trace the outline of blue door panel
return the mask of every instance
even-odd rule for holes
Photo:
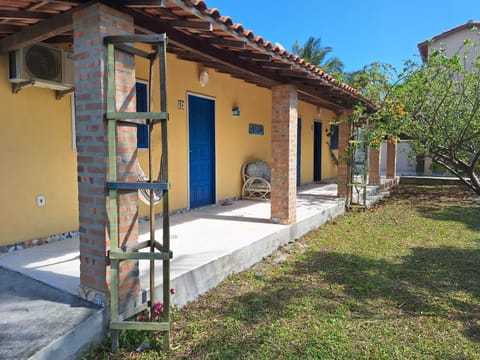
[[[214,125],[215,119],[215,104],[213,100],[203,98],[191,95],[188,96],[189,116],[189,157],[190,155],[189,168],[190,198],[190,207],[196,207],[215,203],[215,129]]]

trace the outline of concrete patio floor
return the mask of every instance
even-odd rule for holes
[[[173,258],[171,262],[171,285],[176,291],[171,303],[181,306],[220,283],[228,275],[245,269],[267,256],[280,246],[296,239],[346,211],[344,200],[336,198],[336,184],[312,184],[299,188],[297,198],[297,222],[289,226],[270,223],[270,202],[240,200],[228,205],[206,207],[171,216],[171,248],[173,252]],[[40,282],[38,286],[47,286],[52,291],[60,291],[74,297],[78,294],[79,278],[79,244],[78,237],[0,255],[0,267],[13,271]],[[38,359],[69,358],[87,347],[90,342],[101,340],[101,334],[95,331],[83,332],[80,340],[78,327],[90,328],[89,321],[97,328],[105,321],[105,313],[103,309],[96,309],[88,316],[84,316],[75,324],[70,324],[64,328],[60,336],[45,334],[45,338],[51,336],[51,343],[43,346],[34,353],[25,353],[19,348],[19,353],[10,358],[18,359],[27,358]],[[140,261],[140,270],[142,291],[145,295],[149,290],[148,261]],[[387,194],[379,187],[368,187],[369,202],[374,202]],[[92,311],[90,305],[83,303],[62,310],[62,317],[74,316],[73,310],[83,307]],[[148,239],[149,222],[142,222],[139,227],[139,240]],[[16,334],[15,338],[22,338],[24,329],[12,322],[8,324],[10,333]],[[9,337],[3,335],[0,339],[0,358],[8,358],[1,350],[7,348],[11,350],[11,344],[6,343]],[[161,261],[156,268],[157,290],[161,289]],[[156,220],[156,239],[162,239],[162,221]],[[0,298],[0,316],[10,304],[6,304],[6,299]],[[36,321],[42,322],[41,314],[37,314]],[[63,347],[68,347],[69,351],[57,352]],[[35,296],[21,295],[25,298],[35,299]]]

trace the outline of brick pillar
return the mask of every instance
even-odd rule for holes
[[[74,31],[74,55],[78,178],[79,198],[80,246],[80,295],[88,300],[103,306],[108,299],[110,278],[107,255],[110,245],[108,229],[108,199],[105,187],[108,171],[107,134],[107,125],[103,118],[106,108],[107,76],[107,51],[102,39],[107,35],[130,35],[134,33],[133,18],[98,3],[76,12],[73,19]],[[117,127],[117,162],[118,180],[123,181],[136,181],[137,166],[136,135],[136,125]],[[134,58],[130,55],[122,53],[116,56],[117,109],[124,111],[135,111],[135,73]],[[138,238],[138,199],[136,191],[131,193],[120,193],[118,202],[119,234],[119,244],[136,243]],[[122,261],[120,268],[119,294],[121,301],[140,291],[138,261]]]
[[[349,145],[349,141],[351,134],[351,129],[350,124],[347,120],[341,122],[338,126],[339,137],[338,138],[338,153],[339,161],[337,169],[337,196],[342,198],[347,196],[347,184],[349,180],[348,177],[349,172],[348,165],[346,160],[347,154],[345,150]]]
[[[380,149],[377,149],[370,147],[369,150],[368,168],[369,182],[370,185],[378,185],[381,183],[380,170]]]
[[[292,85],[280,85],[272,88],[272,131],[271,144],[272,160],[271,164],[272,168],[271,218],[273,222],[284,224],[290,224],[296,222],[296,182],[297,130],[298,112],[297,114],[298,96],[297,89]]]
[[[387,156],[386,173],[386,177],[389,179],[395,179],[396,177],[396,162],[397,144],[396,142],[392,142],[388,141],[387,144]]]

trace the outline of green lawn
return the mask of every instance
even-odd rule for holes
[[[285,247],[247,271],[230,277],[219,286],[175,313],[171,341],[173,349],[168,358],[209,359],[480,359],[480,201],[473,194],[459,187],[400,187],[393,191],[392,197],[367,212],[353,212],[339,218]],[[160,352],[135,353],[126,349],[114,359],[157,359],[163,356]],[[104,345],[88,358],[108,358]]]

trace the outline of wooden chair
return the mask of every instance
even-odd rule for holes
[[[271,169],[269,164],[260,160],[252,162],[244,163],[241,171],[243,180],[242,195],[242,199],[267,200],[270,198],[271,190]]]

